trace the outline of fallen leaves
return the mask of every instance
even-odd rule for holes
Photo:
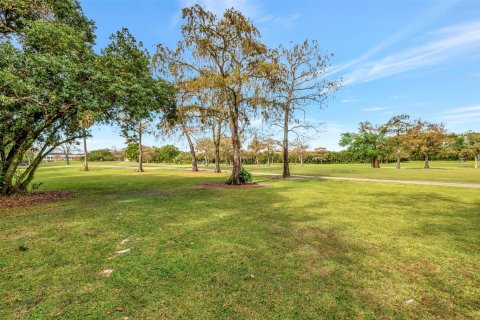
[[[18,194],[10,196],[0,196],[0,208],[9,208],[30,206],[45,203],[52,202],[67,198],[72,194],[66,191],[56,191],[52,192],[38,192],[26,193]]]

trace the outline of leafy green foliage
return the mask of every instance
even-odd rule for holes
[[[139,151],[138,153],[139,147],[139,145],[135,143],[129,143],[127,146],[127,148],[125,150],[126,157],[131,161],[138,161],[139,155]]]
[[[180,153],[179,149],[173,145],[166,145],[156,149],[155,152],[153,160],[156,162],[163,162],[170,163],[174,161],[174,160]]]
[[[24,1],[2,1],[0,12],[1,23],[0,32],[0,102],[2,106],[0,110],[0,172],[4,178],[0,193],[5,194],[26,189],[43,157],[62,143],[72,141],[80,137],[79,118],[84,112],[104,113],[104,105],[100,103],[96,93],[97,81],[96,56],[92,49],[94,42],[93,22],[85,17],[77,1],[73,0],[57,1]],[[27,168],[17,175],[18,167],[25,155],[35,144],[38,153]]]
[[[88,153],[88,159],[91,161],[112,161],[114,160],[110,149],[100,149],[98,150],[93,150],[89,152]]]
[[[359,125],[359,129],[357,133],[342,133],[340,143],[339,141],[340,146],[346,146],[348,151],[358,159],[372,159],[372,166],[376,167],[378,159],[387,155],[385,132],[381,127],[375,126],[368,122],[361,122]]]
[[[100,62],[102,73],[103,95],[110,104],[120,107],[114,118],[119,125],[124,136],[132,142],[139,140],[142,133],[147,133],[149,128],[148,124],[163,112],[170,117],[175,107],[174,88],[162,79],[154,78],[150,66],[151,58],[147,50],[143,48],[142,42],[138,42],[127,28],[123,29],[110,36],[111,43],[103,50]]]
[[[242,166],[239,174],[240,178],[241,184],[243,184],[247,183],[252,182],[252,176],[250,172],[249,172]]]

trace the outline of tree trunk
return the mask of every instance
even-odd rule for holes
[[[181,124],[183,132],[188,142],[190,150],[191,160],[192,171],[195,172],[199,171],[198,170],[198,167],[196,159],[195,149],[190,137],[188,130],[183,121],[181,121]]]
[[[478,156],[477,153],[474,157],[475,164],[474,168],[477,169],[478,169],[479,165],[478,167]]]
[[[401,164],[400,149],[397,149],[397,154],[396,165],[396,169],[400,169],[401,168]]]
[[[66,157],[67,166],[68,165],[70,165],[69,152],[68,148],[65,149],[66,153],[65,151]]]
[[[36,159],[36,160],[26,179],[18,186],[18,190],[23,191],[27,191],[28,185],[33,181],[35,172],[41,163],[43,158],[44,157],[39,157],[39,159]]]
[[[303,168],[304,162],[303,161],[303,157],[300,158],[300,163]]]
[[[235,109],[230,111],[230,115],[229,119],[233,151],[232,172],[230,178],[225,182],[228,184],[235,185],[239,185],[243,183],[240,181],[241,161],[241,145],[240,138],[238,130],[238,105],[235,105]]]
[[[289,124],[288,118],[289,116],[289,110],[287,109],[286,108],[284,116],[284,120],[283,135],[284,133],[283,142],[283,178],[291,178],[289,163],[289,142],[288,138],[289,128],[288,124]]]
[[[6,166],[2,167],[3,178],[3,182],[2,180],[3,185],[0,190],[0,194],[4,195],[8,195],[12,194],[15,190],[13,182],[15,174],[20,163],[21,162],[22,152],[26,152],[20,147],[15,151],[9,151],[14,153],[12,155],[6,162]]]
[[[256,166],[259,166],[259,156],[258,151],[255,155],[255,160]]]
[[[86,130],[87,129],[83,128],[83,135],[84,153],[84,171],[89,171],[88,162],[88,156],[87,158],[88,153],[87,149],[86,134]]]
[[[139,132],[138,130],[139,136],[139,157],[138,161],[139,163],[137,171],[140,172],[144,172],[143,167],[143,156],[142,139],[142,127],[140,124],[139,128]]]
[[[425,154],[424,163],[424,169],[430,169],[429,163],[429,159],[428,154]]]
[[[215,167],[214,172],[217,173],[221,173],[220,162],[220,149],[221,129],[221,120],[219,117],[218,122],[216,127],[214,123],[212,126],[212,138],[214,143],[215,153]]]
[[[380,168],[380,163],[379,158],[378,156],[374,156],[373,158],[372,156],[372,167],[375,168]]]
[[[214,168],[215,173],[221,173],[220,162],[220,153],[219,146],[215,146],[215,170]]]

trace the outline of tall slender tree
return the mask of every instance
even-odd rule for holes
[[[130,33],[128,29],[124,28],[110,36],[111,43],[103,50],[100,62],[102,70],[106,80],[104,84],[105,89],[103,94],[110,104],[117,106],[119,111],[116,115],[116,121],[120,128],[123,136],[127,137],[127,142],[135,142],[139,145],[138,172],[143,172],[143,152],[142,141],[143,135],[152,132],[151,123],[162,114],[171,114],[175,107],[174,89],[172,85],[159,78],[155,78],[151,66],[151,59],[148,51],[143,48],[142,42],[138,42]]]
[[[88,112],[87,112],[82,115],[82,116],[79,122],[79,124],[82,130],[82,138],[83,142],[84,158],[83,165],[84,171],[89,171],[88,160],[88,154],[87,143],[88,131],[87,131],[94,123],[94,117],[92,113]]]
[[[273,56],[278,65],[274,75],[268,79],[270,82],[273,108],[271,112],[274,125],[280,127],[283,132],[282,150],[283,152],[283,178],[290,178],[289,155],[289,133],[295,133],[300,129],[316,129],[316,124],[306,121],[305,116],[306,108],[313,105],[324,108],[327,98],[334,93],[334,91],[340,87],[340,82],[336,80],[330,80],[325,77],[330,59],[333,55],[329,54],[324,54],[320,49],[316,41],[305,41],[301,44],[291,44],[290,48],[282,45],[277,49],[272,51]]]

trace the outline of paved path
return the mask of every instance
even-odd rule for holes
[[[297,175],[292,175],[292,177],[297,178],[332,180],[360,181],[365,182],[395,183],[402,184],[422,185],[441,186],[453,187],[476,188],[480,188],[480,184],[462,183],[439,182],[431,181],[407,180],[378,179],[364,178],[345,177],[325,176],[298,175]],[[253,172],[254,174],[272,176],[282,176],[281,174],[267,173],[257,172]]]
[[[472,188],[476,188],[480,189],[480,184],[466,183],[439,182],[433,181],[405,180],[382,179],[362,178],[346,177],[324,176],[300,175],[292,175],[292,177],[297,178],[311,179],[334,180],[356,181],[365,182],[394,183],[400,184],[421,185],[440,186],[453,187]],[[144,166],[144,170],[180,170],[187,171],[190,169],[186,167],[183,168],[173,167],[156,167]],[[91,168],[127,168],[136,169],[136,166],[127,166],[105,165],[95,165]],[[262,172],[252,172],[252,174],[268,176],[282,176],[281,174]],[[68,166],[64,166],[44,167],[40,169],[55,168],[61,168],[82,167],[80,166]],[[203,169],[200,171],[209,171],[213,172],[213,170],[207,169]]]

